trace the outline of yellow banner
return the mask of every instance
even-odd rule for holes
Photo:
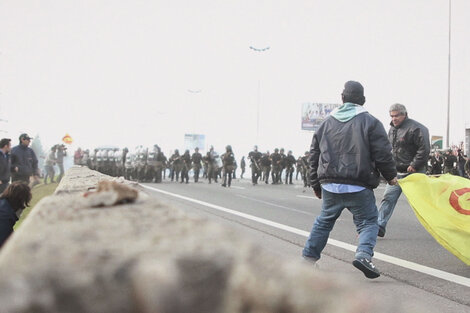
[[[439,177],[429,177],[423,174],[412,174],[403,179],[399,180],[399,184],[413,209],[418,219],[430,234],[444,247],[451,252],[466,264],[470,266],[470,180],[462,177],[446,174]]]

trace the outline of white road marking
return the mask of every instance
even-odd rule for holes
[[[322,200],[316,197],[309,196],[297,195],[297,197],[310,199],[317,200]]]
[[[240,189],[242,190],[247,188],[243,187],[237,186],[232,186],[229,188]]]
[[[144,185],[140,185],[145,188],[164,194],[191,202],[208,207],[244,218],[285,231],[302,236],[307,237],[309,236],[309,232],[268,220],[251,215],[199,200],[162,190]],[[380,253],[374,251],[374,258],[383,261],[428,275],[468,287],[470,287],[470,278],[468,278],[450,273],[412,262],[400,259],[395,257]],[[356,251],[356,246],[330,238],[328,240],[328,244],[354,252]]]
[[[299,210],[284,206],[273,203],[268,202],[266,201],[260,200],[242,195],[238,194],[237,195],[237,196],[243,198],[253,201],[276,207],[299,213],[311,216],[315,216],[314,214],[300,210]]]

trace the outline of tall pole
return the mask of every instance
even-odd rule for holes
[[[448,20],[449,24],[448,29],[449,32],[448,37],[449,42],[448,43],[448,86],[447,117],[447,123],[446,140],[447,146],[450,147],[449,131],[450,127],[450,95],[451,73],[451,0],[449,0],[449,16]]]
[[[258,146],[259,142],[259,114],[260,110],[261,94],[261,79],[258,79],[257,98],[257,112],[256,139],[256,143]],[[249,47],[252,51],[259,52],[259,53],[264,52],[270,49],[270,47],[268,46],[264,48],[256,48],[252,46]]]
[[[260,94],[261,88],[261,81],[259,78],[258,82],[257,99],[257,127],[256,140],[256,144],[259,144],[259,114],[260,110],[261,92]]]

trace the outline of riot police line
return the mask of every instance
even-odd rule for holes
[[[164,179],[184,183],[189,183],[189,175],[192,170],[193,182],[198,182],[201,177],[211,183],[218,183],[221,179],[221,185],[230,187],[232,179],[236,178],[236,171],[240,166],[242,179],[245,172],[245,157],[241,159],[239,167],[230,145],[226,146],[224,153],[219,155],[212,146],[203,157],[197,147],[192,154],[187,149],[182,155],[177,148],[168,159],[157,144],[150,148],[141,146],[137,146],[132,152],[127,149],[108,146],[96,148],[92,150],[84,150],[80,158],[75,160],[75,164],[86,166],[107,175],[117,177],[123,177],[128,180],[143,182],[150,182],[161,183]],[[264,153],[259,152],[256,145],[253,150],[249,153],[247,158],[250,163],[252,185],[262,182],[266,184],[293,184],[293,178],[295,172],[295,180],[302,179],[305,188],[308,184],[308,151],[302,156],[295,158],[290,150],[286,155],[283,149],[276,148],[272,154],[268,150]]]

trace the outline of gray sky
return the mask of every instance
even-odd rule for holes
[[[23,130],[33,136],[39,133],[45,148],[59,142],[67,132],[75,139],[74,147],[90,148],[104,144],[133,147],[158,143],[166,152],[175,148],[183,149],[184,133],[206,134],[207,142],[219,150],[231,143],[237,156],[247,153],[256,142],[256,116],[258,81],[260,81],[260,122],[259,145],[262,151],[283,147],[299,154],[308,149],[312,134],[300,130],[301,102],[339,103],[344,81],[359,80],[365,87],[367,110],[381,120],[388,131],[388,107],[396,101],[406,105],[410,116],[428,127],[431,135],[446,135],[448,38],[448,0],[387,1],[383,0],[279,1],[126,1],[120,0],[38,1],[0,0],[0,118],[9,122],[0,122],[1,135],[16,139]],[[469,108],[464,103],[464,91],[470,87],[470,0],[454,0],[452,22],[451,143],[464,141],[465,127],[470,127]],[[267,52],[257,53],[248,47],[271,47]],[[202,90],[198,94],[187,90]]]

